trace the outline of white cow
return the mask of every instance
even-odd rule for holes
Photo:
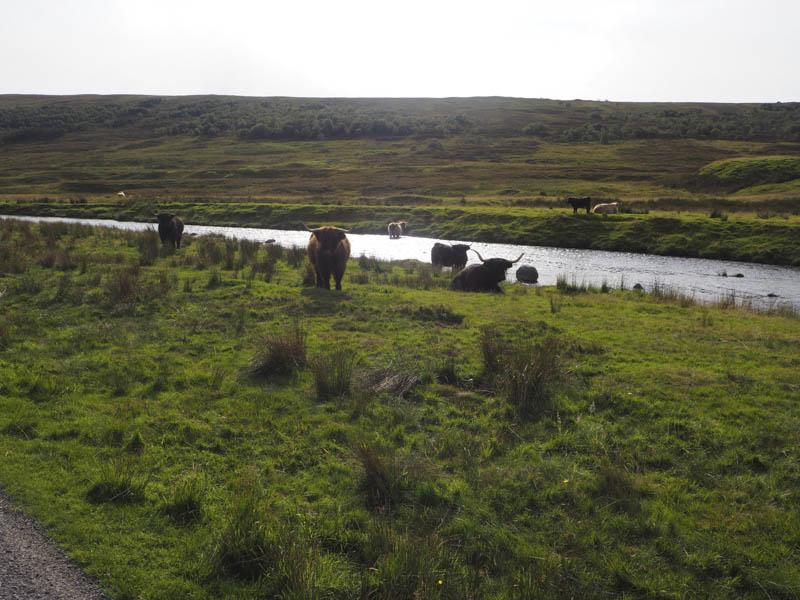
[[[612,203],[607,203],[599,204],[593,207],[592,210],[593,213],[604,214],[618,214],[620,202],[614,202]]]

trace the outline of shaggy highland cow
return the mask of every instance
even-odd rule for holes
[[[172,213],[163,212],[161,213],[154,213],[158,221],[158,233],[163,244],[170,243],[173,248],[180,248],[184,225],[181,219]]]
[[[388,223],[388,233],[390,239],[397,239],[401,237],[402,229],[400,224],[395,222]]]
[[[431,251],[431,261],[434,266],[449,266],[456,270],[463,269],[467,262],[467,251],[471,246],[464,244],[460,244],[448,245],[436,242]]]
[[[451,281],[451,289],[461,291],[502,293],[499,283],[506,279],[506,270],[521,259],[524,254],[522,254],[514,261],[498,258],[483,259],[477,251],[473,250],[481,261],[481,264],[474,264],[467,267],[457,274]]]
[[[618,214],[620,210],[620,202],[613,202],[609,203],[600,204],[596,205],[592,210],[593,213],[600,214]]]
[[[304,224],[305,228],[312,233],[307,249],[309,260],[315,271],[316,277],[316,286],[321,288],[330,289],[330,276],[334,277],[336,290],[341,290],[341,282],[350,254],[350,243],[345,234],[350,230],[329,226],[325,226],[314,229],[310,228]]]

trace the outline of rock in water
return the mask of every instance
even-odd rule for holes
[[[532,266],[527,265],[523,265],[518,268],[516,272],[516,280],[526,283],[537,283],[538,279],[538,272],[536,268]]]

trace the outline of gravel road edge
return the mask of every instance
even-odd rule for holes
[[[84,573],[47,535],[42,527],[33,519],[19,510],[0,487],[0,600],[108,600],[106,596],[95,580]]]

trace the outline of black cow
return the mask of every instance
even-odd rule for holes
[[[460,291],[481,292],[491,292],[502,293],[499,283],[506,279],[506,270],[522,258],[523,253],[513,262],[502,258],[492,258],[484,260],[478,252],[473,249],[481,261],[481,264],[474,264],[467,267],[456,275],[451,282],[451,289]]]
[[[570,204],[573,208],[573,212],[577,213],[579,208],[584,208],[588,214],[591,209],[591,198],[587,196],[585,197],[570,197],[566,199],[566,202]]]
[[[448,245],[436,242],[431,251],[431,261],[434,266],[449,266],[456,270],[463,269],[467,262],[467,256],[466,252],[470,249],[470,245],[460,244]]]
[[[184,225],[181,219],[172,213],[163,212],[161,213],[154,213],[158,220],[158,233],[163,244],[170,243],[175,248],[180,248]]]

